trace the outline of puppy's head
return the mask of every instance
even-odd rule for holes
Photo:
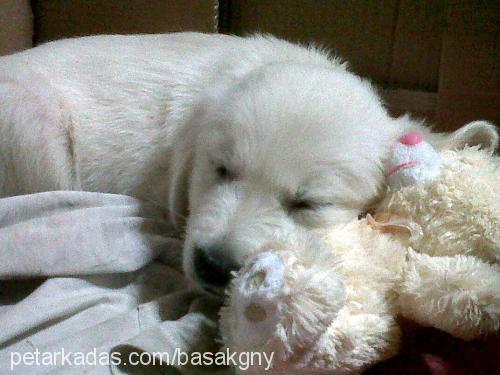
[[[238,269],[250,255],[273,247],[293,244],[296,233],[303,229],[317,229],[356,218],[379,195],[384,179],[382,162],[390,144],[405,130],[387,115],[374,91],[368,83],[349,73],[342,67],[328,68],[311,65],[289,64],[275,64],[250,73],[243,80],[214,89],[194,119],[198,126],[191,134],[183,134],[190,142],[177,158],[176,180],[171,191],[171,202],[179,211],[180,194],[183,189],[182,181],[188,181],[189,218],[187,224],[184,259],[184,267],[188,276],[206,288],[223,288],[229,280],[231,271]]]

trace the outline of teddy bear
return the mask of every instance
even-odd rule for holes
[[[304,232],[286,244],[256,255],[236,274],[227,293],[227,301],[220,313],[221,336],[226,347],[233,352],[265,352],[272,357],[272,368],[265,372],[271,374],[306,374],[357,373],[398,353],[401,336],[399,317],[404,317],[426,326],[433,326],[465,340],[479,338],[498,332],[500,320],[500,159],[493,154],[499,140],[495,127],[478,121],[465,127],[455,138],[450,147],[438,150],[429,144],[421,133],[409,132],[392,145],[385,165],[388,185],[386,194],[374,212],[349,223],[322,230]],[[263,367],[255,363],[247,373],[263,373]]]

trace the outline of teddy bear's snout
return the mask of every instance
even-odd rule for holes
[[[425,141],[423,134],[416,132],[408,132],[399,138],[398,142],[393,145],[392,153],[386,163],[386,174],[390,186],[397,189],[404,187],[422,183],[434,177],[439,173],[440,167],[440,158],[438,154],[430,144]]]
[[[423,135],[421,133],[417,132],[409,132],[405,134],[399,139],[399,142],[405,145],[409,146],[413,146],[418,144],[424,141]]]

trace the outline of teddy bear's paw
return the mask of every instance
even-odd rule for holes
[[[261,348],[274,334],[279,320],[280,310],[283,303],[281,299],[281,291],[283,287],[285,275],[285,266],[280,256],[269,252],[259,254],[250,260],[240,272],[238,277],[234,279],[231,294],[231,311],[229,315],[232,321],[231,328],[232,336],[238,337],[239,344],[244,348]]]
[[[241,272],[241,277],[237,283],[238,294],[243,298],[247,298],[249,301],[254,300],[262,300],[271,301],[276,298],[284,283],[285,271],[285,266],[279,255],[269,252],[259,254],[253,258]]]
[[[410,250],[409,255],[409,261],[405,269],[405,276],[400,296],[400,302],[403,315],[424,325],[432,326],[445,331],[457,337],[468,340],[477,338],[484,335],[496,333],[500,327],[500,291],[498,287],[500,280],[500,267],[485,262],[475,257],[460,255],[448,257],[433,257]]]
[[[224,321],[230,321],[229,330],[240,348],[259,350],[273,350],[280,361],[286,361],[293,353],[306,347],[316,340],[334,320],[345,302],[345,288],[343,278],[328,265],[323,262],[305,265],[301,257],[292,251],[262,253],[250,260],[233,281],[227,313],[222,316]]]

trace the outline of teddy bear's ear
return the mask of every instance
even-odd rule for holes
[[[474,146],[479,146],[483,149],[488,150],[492,155],[498,146],[499,140],[498,132],[496,126],[486,121],[473,121],[462,127],[450,135],[448,146],[453,149],[463,149],[466,145],[471,147]]]

